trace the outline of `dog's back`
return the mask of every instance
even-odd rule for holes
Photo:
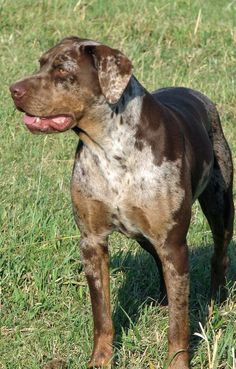
[[[173,112],[179,117],[179,123],[182,127],[185,136],[191,145],[186,149],[191,151],[188,156],[190,161],[194,159],[204,158],[204,151],[208,145],[204,145],[203,140],[207,138],[202,136],[204,130],[212,144],[212,146],[214,159],[212,171],[212,181],[218,182],[220,180],[226,188],[232,183],[233,171],[233,166],[231,154],[228,144],[224,136],[218,112],[215,105],[213,103],[208,97],[198,91],[183,87],[171,87],[157,90],[153,94],[155,99]],[[192,163],[192,168],[198,164],[196,163]],[[199,125],[201,129],[196,130]],[[206,129],[202,130],[202,125]],[[199,197],[197,193],[195,197]]]

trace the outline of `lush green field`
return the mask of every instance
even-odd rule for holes
[[[35,71],[40,54],[66,35],[78,35],[102,41],[122,50],[133,61],[136,75],[145,86],[151,90],[164,86],[176,85],[187,86],[200,90],[209,96],[218,106],[222,119],[224,130],[236,160],[236,2],[231,0],[169,0],[121,0],[112,2],[107,0],[70,1],[56,0],[40,1],[26,0],[0,0],[0,122],[1,126],[0,145],[0,188],[1,256],[0,265],[2,269],[0,367],[6,369],[39,369],[49,358],[56,357],[66,359],[70,369],[85,368],[92,348],[92,318],[88,290],[81,264],[78,245],[79,233],[74,224],[71,207],[69,185],[77,137],[71,131],[61,135],[34,136],[27,132],[22,123],[22,115],[15,111],[8,90],[9,83]],[[146,369],[163,368],[167,347],[167,310],[159,306],[155,301],[158,296],[158,277],[153,261],[135,243],[118,234],[114,234],[110,240],[112,305],[116,332],[114,347],[116,367],[122,369]],[[188,240],[190,247],[191,277],[190,314],[191,324],[191,366],[197,369],[235,369],[236,333],[236,239],[231,244],[229,252],[232,260],[228,276],[229,298],[224,306],[214,305],[209,316],[206,311],[209,301],[210,257],[212,250],[211,234],[199,207],[195,205]],[[195,336],[196,332],[203,334],[198,322],[204,329],[205,339]]]

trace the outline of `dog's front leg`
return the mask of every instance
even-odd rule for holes
[[[112,354],[113,328],[111,317],[110,308],[109,274],[109,258],[106,240],[102,241],[100,237],[91,235],[89,236],[83,236],[80,243],[81,249],[81,254],[84,266],[86,276],[89,286],[92,306],[94,325],[94,345],[93,352],[89,367],[96,367],[107,366],[111,362]]]
[[[175,245],[167,244],[165,250],[165,255],[162,260],[163,264],[163,270],[167,291],[169,307],[169,320],[168,343],[168,351],[169,369],[189,369],[188,346],[189,335],[188,318],[188,303],[189,287],[188,264],[188,252],[186,244],[180,245]]]

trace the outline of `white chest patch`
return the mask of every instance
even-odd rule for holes
[[[78,187],[88,196],[105,203],[114,216],[114,227],[120,230],[128,236],[133,236],[141,233],[150,238],[155,237],[156,229],[160,233],[160,224],[166,232],[174,225],[173,216],[182,204],[185,192],[180,186],[181,160],[171,161],[163,160],[162,164],[158,166],[153,163],[153,155],[150,147],[146,147],[141,151],[133,149],[132,154],[126,158],[115,155],[116,159],[107,158],[103,152],[93,158],[90,152],[85,150],[81,153],[80,160],[76,162],[74,173],[74,182],[78,183]],[[114,147],[116,154],[119,152],[119,148]],[[164,238],[164,234],[158,234],[158,237]]]
[[[134,77],[131,81],[132,96],[126,92],[126,106],[119,106],[119,111],[105,111],[103,121],[97,132],[102,132],[100,142],[98,137],[93,137],[97,144],[89,143],[84,145],[80,153],[80,157],[76,160],[73,175],[73,187],[79,190],[86,197],[102,202],[112,218],[113,229],[119,230],[131,237],[141,234],[150,239],[157,238],[163,243],[168,232],[175,224],[174,216],[181,206],[185,196],[185,192],[181,185],[181,179],[182,163],[181,159],[170,161],[164,158],[160,165],[156,165],[154,155],[151,147],[145,140],[141,150],[136,147],[136,134],[142,110],[143,91]]]

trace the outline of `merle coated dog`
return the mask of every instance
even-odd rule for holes
[[[76,37],[68,37],[40,57],[40,71],[13,84],[10,88],[16,108],[25,113],[24,122],[32,133],[54,133],[73,129],[79,136],[71,184],[71,192],[75,219],[81,233],[80,245],[82,258],[91,296],[94,324],[94,347],[89,367],[109,366],[112,358],[113,328],[110,308],[108,238],[112,231],[117,230],[134,239],[155,258],[160,273],[162,296],[167,295],[169,308],[168,355],[171,369],[189,369],[188,347],[189,343],[188,310],[189,281],[188,252],[186,238],[191,216],[191,205],[198,199],[212,231],[215,246],[212,261],[211,289],[214,296],[220,288],[224,298],[225,281],[228,262],[227,247],[232,237],[234,210],[232,195],[233,168],[231,154],[223,133],[218,113],[212,102],[201,93],[187,88],[166,88],[150,93],[141,85],[132,73],[132,65],[129,59],[119,51],[97,42]],[[46,367],[58,367],[56,360]]]

